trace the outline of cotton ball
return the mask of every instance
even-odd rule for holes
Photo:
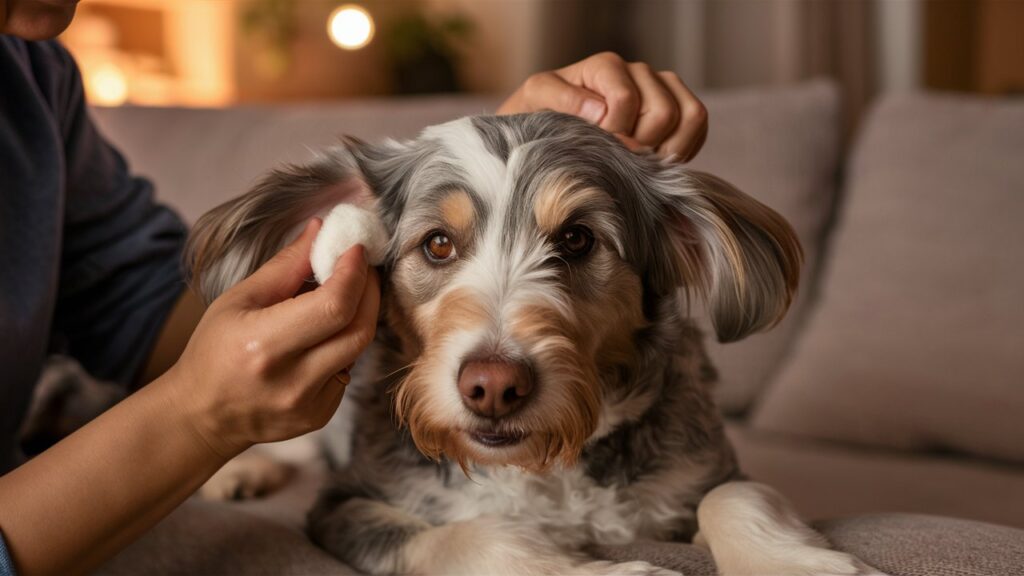
[[[360,244],[364,245],[366,257],[371,265],[379,265],[384,261],[388,239],[387,233],[382,223],[375,213],[350,204],[339,204],[333,208],[323,220],[323,224],[313,243],[311,254],[311,263],[315,277],[320,284],[324,284],[333,272],[336,262],[341,255],[354,245]]]

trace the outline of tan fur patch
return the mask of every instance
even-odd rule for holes
[[[439,300],[417,308],[413,313],[417,331],[427,341],[437,341],[453,331],[461,329],[471,329],[487,322],[492,318],[485,305],[471,293],[463,289],[454,289],[442,295]]]
[[[449,225],[464,236],[470,232],[476,220],[476,213],[474,205],[471,198],[465,191],[457,190],[446,196],[441,202],[440,207],[444,218]]]
[[[447,413],[439,395],[432,392],[434,368],[445,351],[443,347],[444,337],[455,330],[471,329],[488,321],[490,317],[487,308],[470,293],[464,290],[453,290],[441,296],[438,301],[419,307],[413,312],[416,338],[419,342],[419,357],[414,367],[395,391],[396,416],[399,422],[407,426],[418,449],[427,456],[437,460],[445,456],[459,462],[465,469],[468,456],[455,438],[450,423],[441,416]]]
[[[591,207],[595,204],[608,204],[610,200],[606,193],[596,189],[588,188],[581,188],[579,183],[567,178],[563,178],[546,185],[540,193],[534,206],[534,215],[539,228],[549,234],[555,233],[571,218],[574,213],[584,207]]]
[[[537,343],[532,359],[543,368],[543,375],[548,383],[544,405],[544,413],[536,427],[537,434],[532,438],[527,458],[514,464],[534,471],[542,471],[555,463],[572,464],[577,460],[586,441],[596,428],[602,397],[601,382],[585,350],[585,340],[578,326],[552,309],[542,306],[525,306],[517,312],[510,325],[510,336],[528,347]]]
[[[600,301],[582,303],[579,313],[584,328],[582,333],[587,335],[587,351],[592,357],[599,370],[626,362],[635,355],[635,344],[634,340],[636,332],[647,324],[642,307],[642,284],[639,277],[625,262],[617,261],[614,266],[614,271],[610,276],[616,280],[608,287]]]

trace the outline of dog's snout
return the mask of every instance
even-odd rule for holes
[[[534,389],[534,380],[532,372],[525,363],[505,360],[473,360],[462,363],[458,380],[458,388],[465,406],[479,416],[493,418],[505,417],[519,409],[525,402]]]

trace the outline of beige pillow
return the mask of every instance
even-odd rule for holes
[[[1024,102],[951,96],[909,95],[887,99],[874,111],[859,142],[849,174],[846,198],[822,280],[821,295],[793,353],[753,416],[754,426],[776,431],[897,448],[948,450],[1024,462]]]

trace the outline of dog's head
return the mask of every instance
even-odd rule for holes
[[[735,340],[777,322],[785,313],[796,289],[801,253],[792,229],[778,214],[717,178],[631,152],[604,131],[572,116],[548,112],[514,116],[465,118],[426,129],[417,140],[370,145],[353,140],[324,152],[313,164],[275,170],[250,193],[214,210],[197,223],[190,249],[195,283],[209,300],[253,271],[310,217],[346,200],[375,207],[392,236],[386,264],[386,318],[411,366],[395,391],[395,411],[425,455],[486,464],[513,464],[538,471],[557,461],[572,462],[597,428],[609,380],[630,369],[638,356],[636,335],[652,323],[659,305],[683,292],[703,295],[720,341]]]

